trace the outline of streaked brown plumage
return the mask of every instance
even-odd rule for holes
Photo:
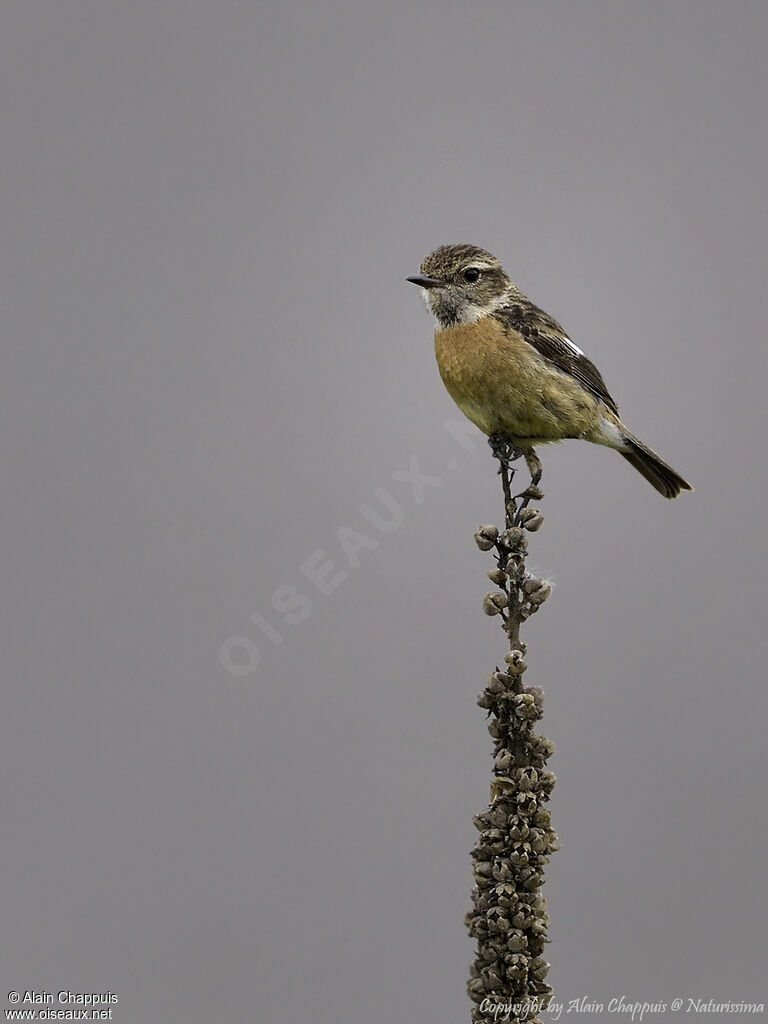
[[[559,323],[529,300],[509,279],[498,260],[485,250],[469,245],[440,246],[421,262],[420,276],[407,279],[422,287],[427,303],[436,318],[435,351],[441,378],[460,410],[486,434],[501,434],[522,449],[574,437],[615,448],[665,497],[674,498],[682,491],[694,488],[638,439],[621,422],[617,406],[596,367],[568,337]]]

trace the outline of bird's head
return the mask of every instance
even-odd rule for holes
[[[487,251],[469,244],[454,244],[438,247],[421,261],[419,275],[406,279],[422,288],[425,301],[441,327],[474,322],[490,314],[503,303],[510,286],[510,280],[498,260]]]

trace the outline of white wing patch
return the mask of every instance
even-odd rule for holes
[[[561,339],[566,346],[569,348],[577,355],[584,356],[584,352],[574,343],[566,336],[564,334]]]

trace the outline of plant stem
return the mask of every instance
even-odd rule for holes
[[[495,550],[496,566],[488,575],[500,589],[485,596],[484,609],[488,615],[499,614],[509,643],[505,670],[495,669],[477,703],[489,712],[488,728],[493,740],[494,767],[489,806],[473,819],[480,834],[473,852],[475,883],[472,909],[466,918],[469,929],[478,945],[469,983],[473,1024],[508,1020],[515,1024],[539,1020],[538,1015],[547,1004],[552,992],[545,980],[549,964],[543,958],[548,919],[542,892],[543,868],[557,845],[548,810],[542,806],[549,798],[556,778],[545,766],[553,748],[551,741],[533,732],[533,725],[542,715],[542,690],[523,685],[525,645],[520,638],[520,625],[543,604],[551,589],[548,583],[527,573],[525,562],[529,533],[537,531],[544,520],[539,510],[528,508],[531,500],[540,499],[541,465],[532,450],[522,451],[501,436],[488,439],[501,474],[505,513],[505,530],[483,525],[474,536],[481,550]],[[512,495],[513,462],[524,456],[531,474],[531,484],[520,494]]]

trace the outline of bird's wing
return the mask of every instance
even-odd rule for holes
[[[612,411],[618,415],[618,408],[597,368],[569,338],[559,323],[542,310],[522,297],[496,310],[492,314],[507,329],[514,330],[557,368],[571,376],[598,398]]]

